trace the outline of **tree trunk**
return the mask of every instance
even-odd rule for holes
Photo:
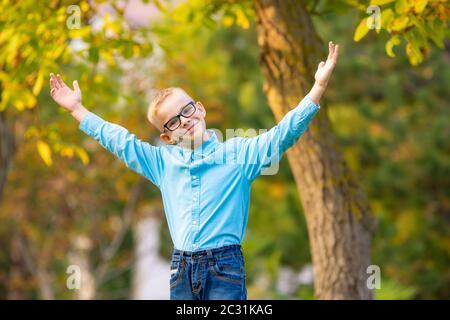
[[[314,273],[315,296],[319,299],[373,299],[372,291],[367,287],[367,268],[371,263],[371,241],[376,228],[376,221],[370,210],[367,197],[346,164],[340,151],[327,114],[327,107],[321,104],[321,109],[299,142],[287,152],[288,157],[306,214]],[[321,58],[325,59],[324,45],[316,33],[314,27],[306,9],[300,1],[292,0],[255,0],[258,42],[260,49],[260,64],[265,81],[264,90],[277,122],[307,94],[313,84],[313,75]]]
[[[0,114],[0,204],[1,206],[4,189],[7,180],[7,176],[14,154],[14,138],[13,129],[11,125],[7,120],[6,111],[1,111]],[[1,95],[1,89],[0,92]]]

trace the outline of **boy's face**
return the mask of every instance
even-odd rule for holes
[[[181,90],[175,90],[172,94],[167,97],[158,108],[157,117],[159,128],[162,133],[160,135],[161,140],[168,144],[186,143],[197,142],[202,141],[206,128],[205,118],[206,112],[201,102],[196,102],[185,92]]]

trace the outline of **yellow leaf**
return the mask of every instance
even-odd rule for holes
[[[51,166],[52,164],[52,155],[50,147],[47,143],[41,140],[40,139],[37,143],[37,148],[40,155],[44,162],[47,166]]]
[[[381,27],[387,29],[393,19],[394,15],[392,9],[386,9],[381,12],[381,18],[380,16],[381,23]]]
[[[424,10],[428,3],[428,0],[416,0],[414,4],[414,10],[416,13],[420,13]]]
[[[61,151],[60,152],[61,156],[63,156],[67,157],[72,158],[74,154],[74,149],[70,147],[62,147]]]
[[[17,99],[15,100],[14,101],[14,105],[17,110],[22,111],[23,111],[25,107],[25,102],[24,104],[23,100]]]
[[[104,76],[100,74],[97,73],[94,77],[94,83],[101,84],[103,81],[104,83]]]
[[[133,54],[134,56],[138,56],[139,55],[141,51],[140,46],[139,46],[135,44],[134,44],[132,48],[133,48]]]
[[[107,50],[103,50],[101,51],[100,52],[100,57],[105,60],[108,64],[108,65],[113,66],[116,64],[112,52],[111,52]]]
[[[398,13],[403,14],[408,12],[414,5],[407,0],[397,0],[395,4],[395,11]]]
[[[35,106],[37,102],[36,97],[27,91],[27,94],[24,94],[24,98],[23,96],[24,102],[26,107],[30,109],[34,107],[36,107]]]
[[[395,53],[393,51],[393,47],[400,44],[400,38],[396,35],[397,36],[392,36],[391,38],[386,44],[385,48],[388,55],[388,56],[393,57],[395,57]]]
[[[385,4],[390,3],[396,0],[373,0],[369,3],[372,5],[378,5],[380,6]]]
[[[391,25],[391,30],[396,31],[400,31],[407,27],[410,21],[409,17],[407,16],[403,16],[393,20],[393,21]]]
[[[423,59],[423,57],[420,51],[416,48],[415,49],[414,45],[410,42],[409,41],[406,47],[406,52],[410,62],[413,66],[415,66],[421,63]]]
[[[249,22],[247,18],[244,13],[240,10],[238,10],[236,14],[237,14],[237,19],[236,23],[244,29],[248,29],[249,27]]]
[[[50,58],[54,59],[55,60],[59,58],[64,52],[67,48],[67,47],[62,45],[56,48],[56,49],[49,53]]]
[[[354,37],[354,41],[357,42],[359,41],[368,33],[369,29],[367,26],[367,18],[364,18],[359,24],[356,29],[355,32]]]
[[[89,157],[87,153],[84,149],[80,148],[76,148],[76,152],[78,156],[84,165],[87,165],[89,162]]]
[[[1,111],[5,110],[7,105],[9,104],[11,96],[11,91],[9,90],[3,90],[2,95],[1,93],[0,106],[0,111]]]
[[[229,27],[234,24],[234,18],[230,16],[224,16],[223,18],[223,22],[224,26]]]
[[[84,12],[88,12],[90,8],[89,4],[87,3],[89,2],[82,2],[81,5],[81,11]]]
[[[33,95],[37,96],[41,90],[43,85],[44,75],[41,68],[41,70],[38,73],[35,84],[34,85],[32,91]]]

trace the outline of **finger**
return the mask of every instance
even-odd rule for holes
[[[321,61],[318,66],[319,69],[323,67],[325,64],[325,62],[323,61]]]
[[[49,77],[50,86],[51,90],[54,86],[53,81],[53,73],[50,73],[50,79]]]
[[[336,61],[339,55],[339,45],[336,45],[335,52],[334,50],[334,55],[333,57],[335,61]]]
[[[75,91],[80,92],[80,90],[77,80],[74,80],[73,82],[73,86]]]
[[[54,95],[56,92],[56,88],[52,88],[50,92],[51,96],[55,96]]]
[[[61,87],[57,79],[53,74],[52,76],[51,81],[53,85],[54,88],[59,89]]]
[[[332,41],[329,41],[329,50],[328,59],[329,59],[333,56],[334,50],[334,43],[333,45]]]
[[[60,75],[58,74],[57,73],[57,78],[58,84],[59,84],[61,88],[67,85],[63,82],[63,81]]]
[[[339,45],[336,45],[333,55],[331,59],[332,64],[334,65],[336,64],[339,53]]]

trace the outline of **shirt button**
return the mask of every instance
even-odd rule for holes
[[[192,179],[196,179],[198,177],[194,175],[193,177],[192,175]]]
[[[193,224],[196,225],[197,223],[197,221],[193,221]]]
[[[198,247],[197,244],[193,244],[193,248],[197,248]]]

